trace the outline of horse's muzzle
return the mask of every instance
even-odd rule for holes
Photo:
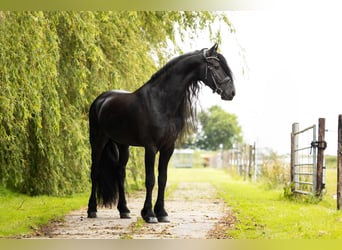
[[[221,81],[220,85],[222,88],[221,98],[222,100],[226,100],[230,101],[234,98],[235,94],[236,94],[234,85],[232,79],[230,77],[226,77]]]

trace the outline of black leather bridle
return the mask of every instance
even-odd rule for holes
[[[213,93],[217,92],[220,96],[221,95],[223,91],[219,86],[216,81],[215,76],[215,74],[212,68],[209,64],[209,60],[212,59],[217,61],[220,62],[219,58],[215,56],[211,56],[207,57],[206,55],[207,49],[204,49],[203,52],[203,56],[206,62],[206,68],[205,75],[205,79],[208,79],[208,70],[210,73],[210,75],[214,84],[214,86]]]

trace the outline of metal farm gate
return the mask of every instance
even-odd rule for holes
[[[299,124],[295,122],[292,126],[291,141],[291,175],[292,191],[296,193],[307,194],[312,194],[316,196],[320,196],[324,187],[323,173],[324,151],[327,145],[324,139],[325,123],[325,119],[321,118],[319,120],[319,134],[317,140],[316,124],[301,130],[299,130]]]

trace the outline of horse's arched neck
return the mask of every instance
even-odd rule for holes
[[[156,79],[148,83],[142,88],[150,101],[152,102],[154,107],[159,109],[167,115],[177,114],[184,102],[184,98],[186,98],[186,92],[190,85],[200,80],[199,74],[200,70],[201,63],[203,63],[201,55],[194,55],[188,57],[174,65],[167,71]]]
[[[163,95],[162,98],[167,97],[172,97],[174,98],[180,95],[179,97],[183,97],[183,95],[190,84],[196,81],[200,80],[199,75],[200,70],[200,66],[203,61],[201,59],[201,55],[193,55],[182,60],[171,67],[163,74],[149,83],[146,84],[146,87],[148,87],[151,94],[155,94],[157,91],[158,96]],[[162,100],[165,101],[165,99]]]

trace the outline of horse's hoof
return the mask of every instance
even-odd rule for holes
[[[88,212],[88,218],[97,218],[97,212]]]
[[[162,217],[157,217],[158,221],[158,222],[163,223],[169,223],[170,221],[168,217],[169,216],[160,216]]]
[[[144,219],[146,223],[153,224],[158,223],[158,221],[156,217],[144,217],[146,218],[142,218]]]
[[[120,213],[120,218],[123,219],[131,219],[130,213],[126,212],[122,212],[124,213]]]

